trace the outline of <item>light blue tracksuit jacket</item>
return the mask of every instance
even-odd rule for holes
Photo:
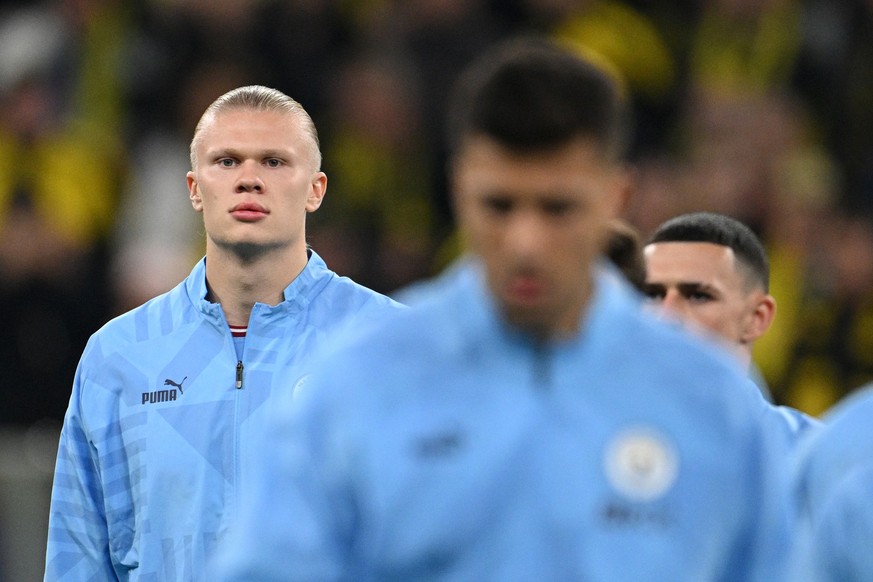
[[[784,428],[764,421],[762,395],[726,355],[642,313],[637,300],[617,284],[602,276],[579,333],[567,340],[540,345],[507,327],[497,314],[474,265],[461,266],[431,289],[416,288],[416,306],[397,314],[371,333],[346,337],[342,345],[322,356],[320,368],[292,399],[283,398],[273,420],[271,439],[288,445],[259,451],[254,484],[244,499],[240,525],[218,555],[217,580],[576,581],[777,581],[787,544],[787,523],[781,459]]]
[[[251,314],[241,359],[238,355],[221,307],[206,300],[205,259],[199,262],[186,280],[171,291],[110,322],[91,337],[79,364],[61,436],[51,502],[46,571],[46,580],[201,580],[206,578],[205,564],[236,513],[242,485],[261,448],[278,446],[264,440],[265,414],[280,393],[287,392],[309,373],[313,353],[347,325],[365,325],[401,308],[397,303],[328,270],[321,258],[312,251],[306,268],[284,291],[285,301],[274,307],[256,303]]]
[[[799,525],[791,561],[791,579],[800,582],[859,582],[873,580],[873,557],[870,546],[873,535],[873,384],[860,389],[830,410],[823,418],[824,428],[811,436],[801,448],[794,484],[800,511]]]

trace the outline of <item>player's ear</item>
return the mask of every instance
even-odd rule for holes
[[[631,199],[633,197],[637,181],[635,168],[631,165],[622,163],[617,165],[614,171],[612,190],[613,204],[613,217],[618,217],[622,215],[628,207]]]
[[[465,181],[466,175],[466,168],[461,157],[456,156],[447,164],[447,177],[448,181],[447,185],[449,198],[449,202],[452,213],[460,228],[463,232],[466,219],[467,211],[470,205],[470,196],[466,195]]]
[[[189,199],[195,211],[202,212],[203,208],[201,195],[195,173],[193,171],[189,171],[186,176],[187,178],[187,184],[189,192]]]
[[[327,185],[327,177],[324,172],[318,171],[313,174],[311,181],[309,192],[307,196],[306,207],[306,212],[315,212],[320,206],[326,193]]]
[[[742,338],[743,343],[750,344],[766,333],[772,324],[775,317],[776,309],[776,304],[775,300],[771,295],[762,293],[756,298],[752,312]]]

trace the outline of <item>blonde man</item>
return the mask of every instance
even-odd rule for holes
[[[263,445],[264,416],[275,399],[291,390],[308,375],[310,355],[344,326],[377,318],[400,307],[394,301],[336,275],[306,243],[305,215],[319,209],[328,181],[321,169],[317,133],[310,117],[296,101],[273,89],[253,85],[228,92],[213,103],[200,119],[191,146],[191,170],[186,177],[192,209],[203,215],[207,255],[176,288],[109,322],[90,339],[77,371],[61,437],[52,496],[46,570],[46,580],[124,579],[201,580],[213,549],[229,529],[253,451]]]

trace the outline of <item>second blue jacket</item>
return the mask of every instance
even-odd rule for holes
[[[226,580],[356,580],[518,580],[657,581],[776,580],[787,543],[785,503],[776,448],[783,443],[783,427],[764,421],[762,397],[732,360],[686,334],[650,319],[621,287],[602,277],[578,334],[563,341],[540,345],[505,326],[474,266],[464,266],[431,288],[416,291],[416,304],[369,335],[350,339],[324,357],[323,365],[297,396],[279,409],[272,438],[289,446],[259,451],[257,474],[244,502],[240,526],[222,553],[220,571]]]

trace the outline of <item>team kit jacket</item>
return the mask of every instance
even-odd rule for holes
[[[831,409],[824,417],[824,428],[805,442],[801,451],[795,483],[801,515],[791,563],[791,579],[800,582],[847,582],[873,580],[873,556],[870,551],[870,542],[873,537],[873,396],[873,384],[861,388]]]
[[[252,311],[240,358],[237,354],[232,335],[220,306],[206,300],[205,259],[199,262],[186,280],[171,291],[106,324],[89,340],[78,367],[61,435],[51,503],[46,570],[46,580],[204,580],[208,559],[237,511],[240,492],[258,448],[277,446],[264,441],[265,414],[278,394],[292,390],[308,374],[313,353],[344,325],[363,325],[401,307],[394,301],[333,273],[312,250],[306,267],[284,291],[285,301],[274,307],[256,303]]]
[[[344,338],[293,399],[284,399],[274,416],[270,438],[289,445],[256,451],[257,473],[243,505],[240,523],[220,555],[219,580],[465,580],[701,581],[777,579],[787,544],[788,521],[782,488],[785,451],[777,448],[783,428],[762,422],[764,400],[733,361],[710,346],[641,312],[637,298],[602,276],[579,332],[569,340],[540,344],[506,327],[499,316],[474,265],[461,268],[431,294],[423,290],[413,308],[393,315],[370,334]]]

